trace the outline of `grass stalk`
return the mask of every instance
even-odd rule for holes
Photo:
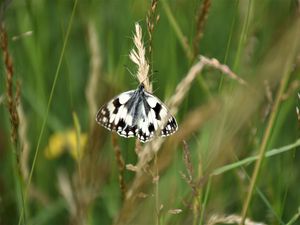
[[[286,225],[291,225],[295,224],[298,220],[300,216],[300,208],[299,206],[298,211],[291,219]]]
[[[240,60],[243,46],[244,46],[247,35],[250,18],[253,10],[253,0],[248,0],[248,7],[247,14],[245,20],[243,24],[241,33],[238,45],[238,47],[235,59],[233,66],[233,70],[236,71],[238,70],[239,60]]]
[[[204,29],[207,19],[210,7],[211,7],[211,0],[203,0],[201,5],[199,7],[196,18],[196,32],[194,36],[193,43],[193,59],[196,59],[199,53],[199,45],[202,38]]]
[[[296,34],[291,47],[292,51],[287,60],[285,64],[283,72],[283,76],[280,82],[278,91],[272,108],[270,117],[264,134],[262,140],[259,150],[259,154],[258,159],[255,165],[254,171],[251,180],[249,190],[247,193],[246,199],[244,202],[242,212],[242,219],[240,224],[243,225],[245,221],[249,207],[253,194],[258,177],[259,173],[261,169],[268,142],[271,135],[272,128],[273,128],[278,111],[280,106],[281,100],[290,77],[292,64],[297,51],[297,42],[299,31]]]
[[[50,94],[47,106],[46,114],[43,121],[40,133],[38,139],[37,146],[35,150],[33,161],[30,171],[29,176],[25,190],[25,201],[27,198],[30,184],[32,179],[33,173],[36,163],[37,158],[40,148],[41,141],[44,133],[45,127],[50,109],[57,81],[59,76],[64,54],[68,40],[68,39],[72,25],[73,20],[75,13],[78,0],[74,0],[74,3],[71,16],[69,22],[61,53],[56,71]],[[20,225],[23,217],[24,211],[24,209],[22,209],[21,215],[20,215],[18,224]]]
[[[159,197],[159,174],[157,162],[157,153],[155,153],[154,162],[154,166],[155,172],[154,176],[153,181],[155,185],[155,199],[156,215],[156,224],[159,225],[160,225],[160,212],[161,208],[160,210]]]
[[[19,212],[23,219],[26,224],[26,219],[24,211],[25,207],[24,190],[24,177],[22,176],[20,158],[21,150],[18,132],[19,132],[19,116],[17,108],[20,98],[20,85],[17,80],[16,90],[14,90],[13,85],[14,72],[13,61],[9,51],[8,42],[8,37],[4,22],[4,12],[10,1],[4,1],[0,6],[0,40],[1,50],[2,50],[6,76],[6,104],[9,114],[10,118],[11,130],[11,142],[12,168],[16,194],[17,203]]]
[[[76,132],[76,144],[77,142],[76,149],[76,153],[74,153],[78,156],[76,156],[77,160],[77,164],[79,176],[79,182],[81,185],[82,178],[81,161],[82,157],[82,153],[80,140],[81,132],[81,128],[79,120],[76,112],[74,110],[72,113],[74,127]]]
[[[161,0],[162,5],[164,10],[171,25],[187,57],[189,62],[192,63],[194,59],[197,59],[197,57],[194,57],[194,54],[190,46],[189,45],[187,38],[185,37],[176,20],[166,0]],[[210,94],[208,86],[202,76],[200,76],[199,79],[200,85],[201,87],[208,96],[212,95]]]
[[[114,150],[117,163],[118,164],[119,176],[118,175],[119,184],[121,192],[122,200],[124,200],[126,193],[126,185],[124,176],[125,168],[125,162],[122,156],[121,152],[121,148],[118,142],[116,134],[113,134],[112,137],[112,145]]]
[[[229,35],[226,47],[224,59],[224,64],[227,64],[229,54],[234,32],[234,30],[236,23],[236,16],[234,13],[231,24],[230,29]],[[221,76],[218,88],[218,92],[220,93],[222,89],[224,77],[225,76]],[[239,10],[238,9],[238,6],[239,0],[236,0],[235,7],[235,11]]]
[[[226,165],[216,169],[209,175],[212,176],[220,175],[231,170],[238,168],[244,165],[248,165],[253,162],[257,161],[259,159],[259,155],[254,156],[248,157],[244,159],[231,164]],[[267,158],[274,156],[293,150],[297,147],[300,146],[300,139],[297,139],[294,143],[284,146],[280,148],[270,150],[265,153],[264,157]]]
[[[204,198],[201,209],[199,224],[199,225],[203,225],[204,223],[204,217],[205,211],[207,204],[210,191],[211,187],[212,179],[212,177],[209,177],[208,182],[207,184],[205,193]]]
[[[190,62],[193,60],[193,53],[188,43],[188,41],[186,37],[185,37],[178,24],[166,0],[162,0],[161,3],[172,28],[173,28],[176,35],[186,55]]]

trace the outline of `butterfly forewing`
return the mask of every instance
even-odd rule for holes
[[[98,111],[96,116],[96,120],[98,123],[106,128],[111,131],[115,131],[119,133],[120,135],[124,135],[125,137],[124,131],[122,134],[122,132],[126,127],[126,120],[128,123],[127,115],[128,117],[126,103],[130,100],[135,91],[133,90],[122,93],[114,98],[106,104],[101,107]]]
[[[160,136],[167,136],[173,134],[178,128],[176,120],[169,112],[166,107],[158,98],[144,90],[143,86],[140,85],[137,90],[133,90],[122,93],[100,108],[96,116],[96,121],[110,131],[116,131],[120,136],[127,137],[132,137],[136,136],[142,142],[146,142],[152,139],[158,129],[160,130]]]

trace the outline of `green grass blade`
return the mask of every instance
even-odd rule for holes
[[[75,13],[77,4],[77,0],[75,0],[74,3],[71,16],[70,19],[67,30],[62,49],[60,57],[56,71],[50,94],[47,106],[47,109],[45,117],[43,121],[43,122],[40,133],[38,138],[37,147],[36,146],[34,157],[27,184],[25,190],[25,201],[26,201],[30,184],[32,179],[33,172],[36,164],[36,160],[39,152],[41,141],[44,133],[45,127],[50,109],[51,104],[55,89],[56,84],[60,73],[59,74],[62,64],[63,58],[68,40],[68,39],[72,25],[73,20]],[[18,225],[19,224],[20,225],[22,221],[24,212],[23,208],[20,216]]]
[[[257,154],[256,156],[252,156],[234,163],[218,168],[214,170],[211,174],[211,176],[219,175],[224,173],[242,166],[245,165],[255,162],[258,158],[259,157]],[[289,145],[287,145],[277,149],[273,149],[267,152],[266,151],[265,158],[268,158],[277,155],[293,150],[297,147],[300,146],[300,139],[297,139],[295,142]]]

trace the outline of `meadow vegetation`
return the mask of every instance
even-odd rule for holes
[[[300,170],[299,139],[300,115],[300,2],[296,0],[130,0],[40,1],[1,0],[0,21],[1,66],[0,85],[0,224],[39,225],[66,224],[77,225],[112,224],[152,225],[183,224],[244,224],[251,225],[266,224],[293,225],[300,224]],[[97,124],[95,118],[98,108],[118,94],[136,88],[140,82],[144,82],[146,89],[164,101],[178,121],[179,129],[175,134],[166,138],[157,138],[145,145],[133,138],[127,139],[110,132]]]

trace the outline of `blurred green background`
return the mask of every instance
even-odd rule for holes
[[[13,60],[15,89],[19,80],[21,93],[19,103],[22,113],[20,120],[20,129],[25,128],[16,149],[10,141],[11,126],[5,101],[6,85],[5,67],[1,56],[0,112],[0,224],[204,224],[208,224],[213,215],[241,215],[254,166],[250,164],[236,165],[243,159],[258,154],[270,117],[275,116],[266,149],[270,150],[295,143],[299,135],[299,122],[295,108],[300,105],[298,97],[300,72],[299,36],[299,1],[293,0],[211,0],[204,23],[203,37],[198,40],[199,54],[217,59],[249,83],[247,89],[213,68],[206,69],[194,81],[176,115],[180,130],[185,129],[184,122],[203,119],[198,128],[188,132],[185,137],[191,156],[195,180],[199,179],[197,196],[179,172],[188,173],[183,158],[182,143],[173,139],[160,150],[171,153],[164,169],[159,171],[159,181],[155,183],[147,172],[144,176],[149,182],[142,187],[143,198],[129,207],[131,203],[123,199],[118,181],[119,173],[110,133],[97,125],[86,95],[96,62],[96,82],[94,90],[97,108],[121,92],[137,88],[138,82],[130,73],[136,74],[136,67],[129,59],[128,55],[133,46],[134,23],[139,22],[142,27],[145,46],[150,46],[146,19],[152,1],[140,0],[93,0],[79,1],[74,8],[75,1],[12,0],[3,16],[8,37],[9,51]],[[184,36],[189,49],[193,52],[193,42],[197,29],[197,16],[205,0],[159,0],[154,16],[160,15],[154,29],[150,62],[154,94],[164,101],[175,93],[175,88],[198,58],[188,58],[177,28]],[[299,183],[300,178],[298,145],[289,147],[288,151],[269,158],[264,161],[248,213],[250,219],[268,224],[286,224],[299,215],[300,200]],[[117,137],[125,164],[136,164],[135,140]],[[233,165],[233,169],[216,176],[209,176],[217,167]],[[134,172],[125,169],[124,175],[125,183],[129,188],[134,178]],[[277,110],[272,110],[281,86],[283,88]],[[220,107],[205,113],[212,103],[216,103]],[[78,149],[84,159],[78,160],[73,152]],[[28,177],[33,164],[33,175],[28,189]],[[121,221],[117,219],[124,214],[130,219]],[[52,89],[54,98],[48,101]],[[199,114],[189,114],[199,108]],[[181,209],[180,213],[175,214],[173,209]],[[76,143],[80,138],[82,146]],[[163,161],[165,156],[158,156]],[[292,224],[299,224],[299,220]]]

